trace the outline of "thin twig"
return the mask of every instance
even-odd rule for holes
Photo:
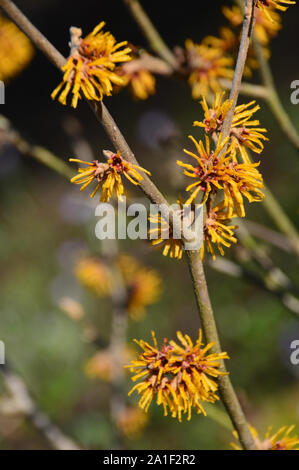
[[[264,181],[264,187],[263,191],[265,196],[262,202],[263,206],[270,216],[276,225],[281,231],[284,234],[288,237],[291,243],[294,253],[299,257],[299,235],[297,229],[282,207],[280,203]],[[248,148],[247,152],[248,158],[252,160],[250,151]]]
[[[75,173],[73,169],[66,163],[60,158],[55,155],[44,147],[32,145],[22,137],[17,131],[12,128],[10,121],[6,118],[0,114],[0,144],[5,145],[10,144],[15,146],[20,153],[30,156],[41,163],[47,166],[53,170],[69,179],[73,177]]]
[[[290,118],[288,114],[284,108],[279,97],[274,81],[269,63],[263,52],[262,48],[259,42],[255,36],[253,39],[253,43],[258,61],[260,66],[260,71],[263,83],[266,88],[267,88],[268,92],[267,102],[271,110],[282,130],[285,134],[289,140],[298,151],[299,149],[299,135]]]
[[[152,50],[155,52],[164,60],[174,69],[178,68],[177,67],[177,62],[175,56],[166,44],[138,0],[124,0],[125,3],[142,31],[147,39]]]
[[[262,277],[251,270],[246,268],[241,261],[237,263],[231,260],[219,257],[214,261],[210,259],[209,265],[212,269],[223,274],[226,274],[235,278],[243,279],[271,294],[278,298],[286,308],[298,318],[299,314],[299,298],[290,293],[288,289],[283,288],[276,284],[266,277]]]
[[[23,379],[12,370],[8,364],[0,366],[0,372],[2,375],[4,384],[9,394],[9,398],[1,400],[0,405],[2,412],[12,415],[13,414],[20,414],[27,418],[36,429],[42,433],[54,449],[59,450],[80,450],[80,448],[70,437],[66,436],[36,404],[31,396]]]
[[[223,124],[222,128],[223,138],[227,137],[230,132],[235,109],[240,91],[241,84],[249,47],[251,36],[255,21],[255,0],[246,0],[243,25],[240,45],[238,55],[234,76],[230,94],[230,100],[232,101],[232,105],[229,110]]]
[[[290,253],[292,252],[292,246],[290,242],[289,237],[254,221],[248,219],[242,223],[248,228],[250,233],[254,236],[276,247],[285,252]]]
[[[213,351],[218,353],[222,350],[219,339],[217,329],[206,282],[201,256],[199,251],[190,251],[186,252],[189,263],[189,267],[193,283],[193,285],[205,335],[207,342],[214,342]],[[254,25],[254,0],[246,0],[240,47],[232,86],[230,96],[232,103],[230,110],[225,119],[222,128],[223,134],[223,138],[227,137],[230,133],[233,116],[238,97],[248,51],[252,29]],[[231,382],[228,376],[223,376],[219,378],[219,390],[225,407],[239,435],[240,442],[245,449],[256,449],[255,444],[242,409]],[[226,370],[224,364],[222,364],[223,371]]]
[[[260,42],[255,33],[253,36],[253,44],[257,59],[259,63],[259,69],[263,85],[267,90],[268,94],[267,98],[267,102],[272,112],[284,133],[297,150],[299,149],[299,135],[288,114],[282,105],[274,80],[269,62],[265,55]],[[243,9],[243,0],[237,0],[237,4]]]
[[[186,253],[196,298],[197,305],[200,313],[203,328],[207,341],[214,343],[213,347],[211,351],[218,353],[222,350],[219,339],[213,311],[208,290],[200,253],[199,251],[187,251]],[[230,379],[227,375],[218,377],[219,390],[223,403],[235,429],[237,430],[241,442],[244,448],[251,450],[256,448],[244,414]],[[221,371],[226,372],[224,364],[222,363]]]
[[[245,96],[250,96],[256,98],[260,98],[266,100],[267,100],[269,94],[267,88],[261,85],[251,84],[252,83],[243,82],[240,86],[239,93]],[[226,90],[231,90],[232,86],[232,81],[228,79],[219,79],[219,83],[221,87],[222,88]]]

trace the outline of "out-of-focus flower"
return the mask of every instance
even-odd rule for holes
[[[154,95],[156,91],[156,80],[153,74],[147,70],[143,69],[139,69],[141,70],[137,70],[129,76],[127,75],[126,77],[129,83],[134,97],[139,100],[146,100],[150,95]]]
[[[121,433],[125,436],[130,439],[135,439],[139,437],[142,433],[148,422],[149,417],[144,411],[139,408],[135,407],[128,407],[123,410],[120,413],[117,417],[116,424]]]
[[[99,259],[94,258],[90,257],[86,257],[79,260],[75,267],[75,274],[77,278],[85,287],[93,292],[100,297],[105,297],[110,295],[112,287],[112,277],[110,271],[106,265]]]
[[[235,5],[234,5],[230,7],[228,6],[223,6],[222,8],[222,12],[224,16],[228,19],[232,26],[237,27],[241,25],[243,21],[244,17],[239,7]]]
[[[215,194],[220,190],[224,190],[224,205],[227,209],[227,218],[231,218],[234,213],[234,207],[238,216],[245,217],[245,212],[243,198],[245,195],[249,202],[260,201],[263,199],[264,195],[261,190],[263,187],[263,181],[262,176],[256,168],[260,163],[237,163],[234,158],[234,148],[232,144],[228,145],[229,137],[223,140],[220,132],[217,142],[215,150],[211,150],[209,137],[206,135],[205,146],[201,141],[197,141],[191,136],[189,136],[196,148],[198,155],[194,153],[184,149],[184,152],[189,155],[197,161],[196,166],[179,161],[176,163],[184,168],[184,174],[197,180],[185,189],[192,194],[184,204],[191,204],[199,193],[203,191],[203,199],[201,204],[205,203],[210,195]]]
[[[115,352],[108,349],[104,350],[98,352],[88,360],[85,366],[85,371],[88,377],[95,379],[100,379],[105,382],[110,382],[119,375],[119,369],[125,366],[133,357],[131,348],[125,347],[118,351],[118,364],[115,363]]]
[[[77,107],[78,100],[82,98],[82,94],[89,100],[101,101],[104,95],[111,96],[114,85],[123,86],[124,80],[115,71],[116,64],[132,60],[130,55],[131,49],[127,46],[127,41],[118,43],[111,33],[101,31],[106,22],[101,22],[89,35],[82,39],[82,30],[78,28],[71,28],[71,54],[66,63],[61,69],[64,73],[62,82],[58,86],[53,92],[51,96],[53,100],[59,95],[58,99],[63,105],[67,105],[66,98],[71,91],[73,95],[71,106],[75,108]]]
[[[212,48],[219,49],[225,53],[229,52],[235,48],[239,43],[238,37],[230,28],[226,27],[221,27],[219,31],[219,37],[212,36],[208,36],[203,39],[202,44]]]
[[[62,297],[58,302],[59,307],[72,319],[76,321],[80,320],[84,317],[85,313],[82,306],[79,302],[75,300],[70,297]]]
[[[271,10],[273,9],[277,9],[282,11],[286,11],[290,5],[296,4],[296,1],[288,0],[257,0],[256,6],[267,16],[270,21],[274,22],[275,18],[271,15]]]
[[[170,412],[173,417],[182,420],[182,414],[187,414],[187,419],[190,420],[192,408],[196,409],[197,413],[206,414],[202,404],[204,401],[212,403],[219,399],[216,393],[219,385],[213,379],[225,374],[219,368],[223,359],[228,359],[228,355],[224,353],[216,354],[217,353],[207,354],[212,347],[213,342],[203,347],[201,330],[195,346],[188,335],[183,336],[181,332],[177,332],[177,336],[182,345],[178,345],[175,341],[168,342],[166,338],[159,350],[154,332],[152,332],[153,346],[143,340],[135,341],[143,351],[136,360],[132,361],[128,367],[135,375],[131,378],[134,382],[141,379],[139,383],[135,385],[129,393],[130,396],[136,389],[140,396],[139,407],[147,411],[151,403],[154,399],[157,404],[163,406],[165,416]]]
[[[121,66],[118,71],[119,75],[123,78],[124,82],[124,86],[129,86],[131,91],[134,98],[138,100],[146,100],[150,95],[154,95],[156,91],[156,81],[155,77],[150,70],[146,68],[146,63],[147,61],[143,59],[149,55],[147,53],[143,53],[140,57],[136,56],[132,61]]]
[[[6,82],[20,73],[30,62],[33,56],[33,48],[29,40],[14,23],[0,15],[0,80]]]
[[[255,104],[255,100],[248,103],[236,106],[234,113],[230,134],[233,146],[233,152],[235,152],[237,147],[241,155],[242,159],[246,164],[250,162],[246,151],[246,147],[259,154],[263,151],[264,147],[263,142],[269,140],[264,134],[268,131],[264,128],[260,128],[260,120],[252,120],[253,114],[259,110],[260,106]],[[217,93],[211,108],[207,105],[205,98],[201,101],[201,105],[204,111],[204,121],[195,121],[192,125],[204,128],[207,134],[213,134],[213,132],[221,132],[223,123],[232,104],[230,100],[224,99],[226,93]]]
[[[257,448],[259,450],[299,450],[299,436],[295,435],[291,437],[290,435],[293,431],[295,427],[294,425],[288,427],[284,426],[277,431],[276,433],[272,434],[272,427],[269,427],[266,433],[264,440],[261,439],[257,431],[254,427],[250,426],[250,430]],[[231,443],[231,446],[236,450],[242,450],[239,444]],[[238,440],[238,433],[234,430],[234,437]]]
[[[127,292],[127,307],[130,317],[135,320],[139,320],[144,317],[147,306],[156,303],[160,298],[162,290],[162,281],[157,271],[143,267],[133,258],[127,255],[121,255],[118,260],[118,263],[122,274]]]
[[[260,105],[255,105],[255,101],[252,101],[246,104],[240,105],[235,108],[231,131],[231,135],[234,148],[238,148],[245,164],[250,162],[246,151],[246,147],[259,154],[264,150],[264,146],[262,141],[268,141],[269,139],[263,134],[267,132],[267,129],[259,127],[260,125],[260,121],[251,119],[255,112],[260,109]]]
[[[271,8],[269,8],[269,13],[271,17],[274,21],[270,21],[268,17],[264,13],[262,10],[258,10],[256,15],[255,32],[257,37],[261,44],[265,46],[269,44],[271,38],[276,37],[278,32],[282,27],[282,20],[280,15],[275,11]]]
[[[140,265],[136,259],[130,256],[122,254],[117,260],[117,263],[126,292],[126,305],[130,318],[137,321],[143,318],[146,311],[146,307],[155,303],[159,300],[162,290],[162,281],[157,271]],[[78,280],[87,288],[100,297],[112,296],[113,292],[113,272],[100,258],[90,257],[80,258],[75,268],[75,273]]]
[[[195,100],[203,96],[207,96],[210,90],[216,92],[220,90],[219,79],[224,78],[233,79],[233,70],[230,68],[233,64],[233,59],[224,55],[221,49],[207,46],[203,44],[196,44],[190,39],[185,41],[187,64],[191,71],[189,77],[189,83],[192,89],[192,96]]]
[[[108,159],[107,163],[102,163],[97,160],[92,162],[88,162],[77,159],[70,159],[70,161],[87,165],[87,168],[79,168],[76,176],[71,179],[71,182],[77,184],[82,184],[80,191],[83,191],[95,180],[97,184],[91,195],[93,198],[99,190],[102,185],[102,190],[100,200],[102,202],[108,202],[113,195],[114,190],[118,198],[122,199],[124,192],[124,188],[121,175],[124,175],[129,181],[135,185],[139,185],[143,178],[137,170],[139,170],[150,175],[150,172],[139,166],[126,161],[121,157],[120,152],[115,153],[108,151],[103,152]]]
[[[163,248],[162,254],[171,258],[181,259],[183,254],[183,242],[179,239],[173,238],[173,232],[171,227],[167,221],[159,214],[153,214],[148,219],[152,226],[151,227],[148,232],[148,237],[151,242],[152,246],[156,246],[159,248]]]
[[[213,245],[216,245],[222,257],[224,254],[223,246],[226,247],[230,247],[232,243],[236,243],[238,241],[234,235],[234,231],[239,227],[235,225],[228,225],[231,221],[231,217],[229,218],[226,211],[225,206],[223,202],[212,208],[210,208],[209,212],[205,220],[204,227],[204,239],[203,244],[201,250],[201,255],[203,260],[204,254],[205,244],[208,252],[212,255],[214,261],[216,257]]]
[[[256,13],[255,32],[258,38],[262,45],[269,45],[270,39],[276,36],[278,32],[282,27],[281,22],[281,17],[269,4],[268,10],[270,15],[274,21],[270,20],[268,16],[264,12],[262,9],[258,9]],[[224,15],[230,22],[233,26],[237,27],[241,26],[243,20],[243,16],[238,6],[234,6],[230,7],[224,6],[222,10]]]

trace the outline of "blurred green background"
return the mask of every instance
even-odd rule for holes
[[[109,302],[97,299],[78,284],[73,275],[72,256],[81,246],[97,252],[100,246],[94,235],[95,223],[94,204],[90,204],[87,196],[57,175],[10,147],[0,152],[0,187],[1,195],[0,218],[0,277],[0,339],[5,342],[7,358],[15,371],[21,375],[40,407],[69,435],[86,448],[109,449],[113,442],[113,428],[108,414],[109,384],[90,380],[84,373],[84,363],[96,351],[96,347],[83,341],[80,326],[65,315],[57,305],[62,293],[79,301],[103,338],[109,340],[111,309]],[[247,281],[231,278],[207,268],[208,283],[224,348],[231,357],[228,367],[250,422],[263,433],[270,424],[276,428],[286,424],[299,424],[299,366],[290,365],[290,341],[299,338],[299,318],[283,306],[279,299]],[[145,102],[134,102],[127,90],[105,101],[138,156],[140,164],[151,171],[154,179],[170,198],[175,198],[176,174],[181,173],[174,162],[182,156],[181,149],[159,144],[173,134],[182,136],[182,143],[186,147],[193,120],[201,118],[201,107],[191,99],[189,87],[181,82],[157,77],[157,94]],[[71,119],[79,119],[84,138],[91,144],[95,158],[101,158],[101,149],[112,147],[85,102],[75,111],[51,101],[50,94],[60,80],[59,73],[38,51],[31,66],[7,87],[6,104],[0,110],[30,142],[46,147],[65,160],[74,155],[73,143],[65,129]],[[154,329],[160,341],[165,337],[174,338],[176,330],[181,330],[196,339],[199,322],[186,263],[165,258],[146,243],[125,241],[119,247],[138,258],[142,263],[159,271],[164,283],[162,300],[148,309],[145,320],[138,323],[129,322],[128,342],[134,338],[150,340],[150,330]],[[104,18],[109,30],[120,40],[127,39],[133,43],[146,46],[146,42],[120,0],[103,1],[87,0],[83,2],[48,0],[18,0],[18,5],[64,55],[68,54],[69,26],[81,26],[85,34]],[[148,426],[137,440],[124,439],[124,447],[130,449],[227,449],[232,433],[210,418],[194,415],[190,423],[185,420],[180,424],[171,418],[163,418],[161,409],[152,404]],[[299,166],[298,155],[287,141],[266,106],[262,104],[258,117],[269,132],[270,142],[266,144],[260,168],[267,182],[294,223],[298,226],[298,188]],[[182,45],[187,36],[198,42],[207,34],[217,34],[218,27],[227,21],[221,16],[220,1],[202,2],[187,0],[183,3],[164,0],[167,8],[161,8],[161,2],[143,0],[145,6],[169,45]],[[299,129],[298,107],[290,104],[290,82],[299,78],[298,63],[293,45],[297,42],[298,6],[289,10],[283,17],[284,28],[273,41],[271,62],[281,98],[295,125]],[[47,441],[25,420],[5,416],[0,411],[0,449],[49,449]],[[298,268],[294,257],[263,243],[266,250],[295,283],[299,283]],[[247,206],[249,219],[274,227],[261,205]],[[131,385],[128,375],[125,395]],[[133,404],[137,402],[134,394],[128,402]],[[5,393],[0,376],[0,392]],[[227,258],[233,255],[232,251],[226,250]],[[257,73],[252,81],[260,80]]]

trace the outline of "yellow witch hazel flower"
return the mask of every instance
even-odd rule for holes
[[[277,431],[276,433],[272,434],[272,427],[269,427],[266,433],[264,440],[261,439],[256,429],[252,426],[250,426],[250,430],[257,448],[259,450],[299,450],[299,436],[295,435],[291,437],[291,434],[296,427],[293,425],[288,427],[284,426]],[[238,444],[232,443],[231,442],[231,446],[236,450],[243,450]],[[234,437],[238,440],[238,433],[234,430]]]
[[[144,411],[139,408],[135,407],[127,407],[121,410],[116,419],[116,425],[119,431],[125,436],[130,439],[135,439],[139,437],[142,433],[148,422],[149,417]]]
[[[0,80],[6,82],[20,73],[30,62],[33,56],[33,48],[29,40],[14,23],[0,15],[0,36],[1,40],[0,51]]]
[[[230,134],[234,152],[238,149],[245,164],[250,162],[246,151],[246,147],[259,154],[263,151],[264,146],[262,141],[266,141],[270,140],[264,134],[268,131],[264,128],[260,127],[260,121],[251,119],[253,115],[260,109],[260,106],[255,104],[255,100],[248,103],[236,106],[234,113]],[[199,127],[203,127],[208,135],[217,132],[221,132],[223,123],[228,112],[232,105],[232,103],[229,99],[225,99],[225,92],[216,94],[212,107],[208,106],[205,98],[201,101],[201,105],[204,111],[204,121],[195,121],[192,125]]]
[[[274,19],[271,15],[270,9],[273,8],[273,9],[277,9],[282,11],[286,11],[290,5],[296,4],[296,1],[286,0],[257,0],[256,6],[267,16],[270,21],[274,21]]]
[[[76,277],[81,284],[85,287],[93,292],[100,297],[106,297],[111,293],[113,280],[109,269],[101,260],[93,257],[82,257],[76,264],[75,269],[75,273]]]
[[[93,198],[99,190],[102,185],[102,190],[100,200],[102,202],[108,202],[113,195],[114,191],[119,199],[122,199],[124,192],[124,188],[121,176],[124,175],[129,181],[135,185],[139,185],[143,178],[137,170],[139,170],[150,175],[150,172],[139,166],[128,162],[122,158],[120,152],[115,153],[105,150],[103,152],[108,159],[107,163],[103,163],[96,160],[92,162],[88,162],[73,158],[69,159],[71,162],[75,162],[87,165],[87,168],[79,168],[78,174],[71,179],[71,182],[77,184],[82,184],[80,191],[84,191],[93,181],[96,181],[96,186],[91,195]]]
[[[221,50],[225,53],[230,51],[234,49],[239,43],[239,40],[237,36],[230,28],[226,27],[221,27],[219,31],[219,37],[211,36],[206,36],[202,42],[204,45]]]
[[[220,134],[215,150],[210,149],[210,139],[206,136],[204,145],[202,141],[197,141],[193,136],[189,136],[190,140],[194,143],[196,150],[198,154],[185,149],[184,152],[196,160],[197,164],[196,166],[177,160],[177,164],[184,168],[184,174],[192,178],[196,178],[196,182],[189,185],[186,189],[187,192],[193,192],[189,198],[185,203],[186,205],[191,204],[200,192],[204,193],[202,204],[206,202],[210,193],[223,188],[221,178],[222,175],[221,170],[224,166],[227,159],[227,155],[230,155],[231,150],[230,147],[228,148],[220,155],[225,146],[228,142],[229,138],[222,140],[222,134]]]
[[[203,244],[201,250],[201,256],[203,260],[204,258],[205,245],[207,247],[207,251],[212,255],[214,261],[216,257],[213,245],[215,243],[221,255],[224,256],[224,251],[223,247],[229,248],[232,243],[237,243],[237,239],[234,235],[234,231],[239,227],[236,225],[228,225],[230,222],[232,217],[236,217],[236,214],[234,214],[230,217],[227,216],[227,211],[223,202],[210,209],[205,220],[204,227],[204,237]]]
[[[157,271],[152,269],[149,269],[140,265],[133,257],[126,255],[121,255],[118,260],[118,264],[128,293],[127,296],[127,308],[131,319],[138,321],[144,318],[146,307],[157,302],[161,296],[162,288],[162,281]]]
[[[119,366],[124,367],[127,362],[132,360],[133,356],[133,352],[130,348],[125,346],[117,349],[119,350],[117,351],[120,364],[116,364],[115,359],[115,352],[108,348],[97,352],[90,358],[88,360],[85,365],[85,372],[88,377],[92,379],[99,379],[105,382],[110,382],[116,379],[119,375]]]
[[[161,248],[164,250],[162,252],[163,256],[170,256],[170,258],[181,259],[183,254],[183,244],[181,240],[173,238],[173,232],[171,227],[167,221],[159,214],[152,214],[148,219],[153,226],[149,229],[148,234],[149,239],[151,242],[152,246],[156,246],[157,248]]]
[[[155,77],[152,73],[145,69],[139,69],[134,72],[130,71],[125,73],[127,74],[123,77],[127,80],[127,84],[131,86],[130,87],[133,97],[139,100],[144,100],[148,99],[150,95],[154,95],[156,91],[156,81]]]
[[[134,375],[132,381],[142,380],[129,391],[130,396],[136,389],[140,396],[139,406],[147,412],[153,400],[158,404],[163,406],[165,417],[170,412],[171,416],[181,422],[183,414],[187,414],[187,420],[191,419],[192,408],[196,409],[197,413],[207,414],[203,407],[203,402],[213,403],[219,399],[217,394],[218,386],[214,379],[227,373],[220,371],[221,361],[230,357],[225,353],[207,353],[213,347],[213,343],[203,346],[201,329],[195,345],[187,334],[183,336],[181,332],[177,332],[177,336],[181,344],[165,339],[161,348],[159,349],[154,332],[152,332],[153,346],[143,340],[135,341],[143,351],[137,360],[132,361],[130,365],[126,366]]]
[[[104,33],[102,30],[106,22],[101,22],[89,35],[82,39],[82,30],[78,28],[71,28],[71,54],[66,63],[62,68],[64,73],[63,80],[53,92],[51,96],[53,100],[59,95],[58,99],[63,105],[67,104],[66,100],[69,93],[72,92],[73,96],[71,106],[76,108],[79,99],[81,99],[83,94],[87,100],[101,101],[104,95],[108,96],[112,95],[113,85],[121,86],[125,83],[124,79],[115,72],[116,64],[132,60],[130,55],[131,49],[127,46],[127,41],[118,43],[112,34],[109,32]]]
[[[233,65],[233,59],[224,55],[222,49],[210,47],[204,44],[196,44],[190,38],[185,42],[187,62],[190,69],[189,83],[192,89],[192,98],[197,99],[201,96],[207,96],[210,90],[216,93],[221,89],[219,82],[219,78],[227,78],[232,79],[234,72],[230,67]]]
[[[146,60],[142,60],[148,56],[147,52],[143,52],[140,56],[136,52],[132,57],[131,62],[123,64],[118,70],[118,74],[124,79],[124,86],[129,86],[131,92],[133,96],[136,100],[144,100],[148,99],[150,95],[154,95],[156,91],[156,79],[154,75],[145,67]]]
[[[162,281],[157,271],[141,266],[136,259],[128,255],[123,254],[118,257],[117,263],[126,289],[126,307],[131,319],[138,321],[144,317],[146,311],[146,307],[155,303],[159,300],[162,292]],[[104,297],[111,296],[113,289],[113,276],[111,271],[101,258],[87,256],[80,259],[75,266],[75,275],[80,283],[99,297]]]
[[[223,140],[220,132],[217,142],[215,150],[211,150],[209,137],[205,135],[205,147],[202,141],[196,141],[193,136],[189,136],[196,148],[197,154],[184,149],[184,152],[196,160],[197,164],[196,166],[181,161],[177,161],[177,165],[184,167],[184,174],[197,180],[186,188],[187,192],[191,192],[191,195],[184,204],[191,204],[200,193],[203,193],[202,206],[208,199],[209,195],[215,194],[220,190],[224,190],[224,205],[227,209],[227,217],[230,218],[234,215],[234,207],[238,216],[243,217],[245,216],[243,197],[247,198],[249,202],[260,201],[263,199],[264,195],[261,190],[263,186],[262,176],[256,168],[260,163],[241,163],[235,162],[232,144],[228,145],[229,136]]]
[[[281,20],[281,16],[273,9],[273,5],[268,7],[268,12],[271,17],[271,19],[266,15],[262,9],[257,9],[256,14],[255,29],[255,33],[258,39],[262,45],[267,46],[269,43],[271,38],[275,37],[280,29],[282,28]],[[241,11],[238,6],[234,6],[230,7],[224,6],[222,10],[225,17],[230,21],[231,25],[237,27],[241,26],[243,19],[243,15]]]

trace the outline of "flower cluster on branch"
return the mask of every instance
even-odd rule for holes
[[[143,351],[136,360],[132,361],[127,367],[135,374],[132,378],[134,382],[141,379],[130,391],[129,396],[136,390],[141,397],[138,405],[147,412],[152,401],[156,401],[157,405],[162,405],[165,417],[169,413],[181,422],[183,414],[187,414],[187,420],[191,419],[192,407],[199,413],[206,415],[203,405],[204,402],[215,403],[219,398],[217,394],[218,386],[215,379],[221,375],[226,375],[220,368],[222,359],[229,359],[227,353],[208,353],[213,346],[213,342],[204,346],[202,340],[202,333],[199,329],[199,336],[195,345],[188,335],[177,332],[177,336],[181,344],[165,339],[161,348],[159,348],[154,332],[152,332],[153,346],[143,340],[135,341]]]
[[[96,160],[89,162],[71,158],[69,161],[87,165],[87,168],[80,167],[78,170],[78,175],[74,176],[70,181],[73,183],[82,185],[79,191],[84,191],[91,183],[95,181],[96,185],[90,197],[94,197],[101,187],[101,193],[100,202],[109,202],[115,192],[117,197],[121,200],[125,192],[121,176],[124,175],[133,185],[139,185],[143,178],[137,170],[139,170],[150,175],[150,172],[139,166],[128,162],[122,158],[120,152],[115,153],[108,151],[103,152],[107,159],[107,163],[103,163]]]

